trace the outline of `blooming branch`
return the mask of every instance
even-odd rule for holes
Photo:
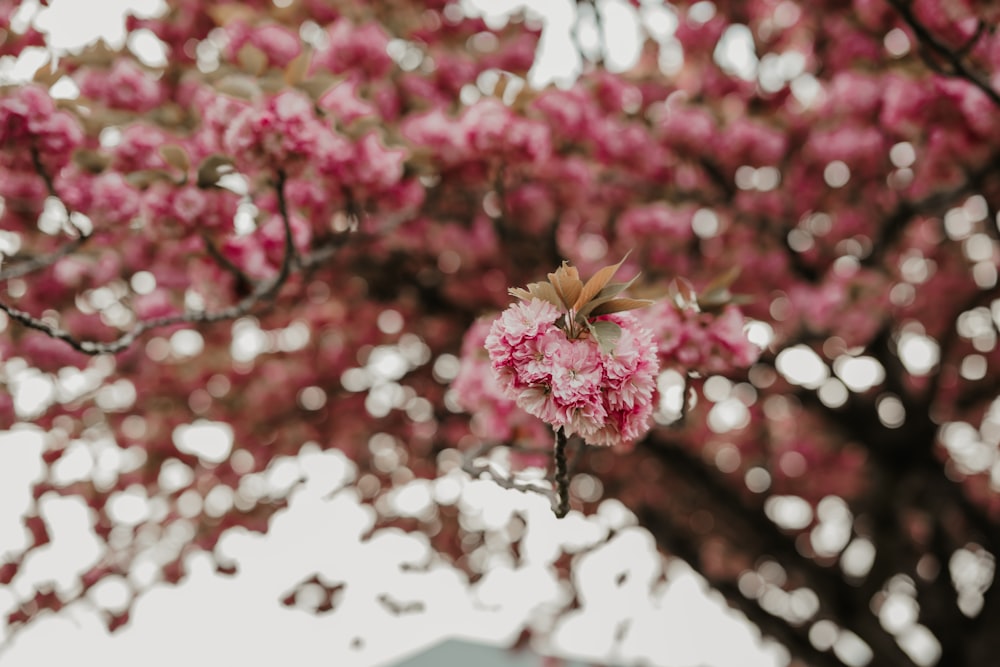
[[[560,489],[560,517],[568,510],[564,448],[567,437],[576,434],[591,444],[609,446],[629,446],[649,430],[658,364],[652,333],[627,311],[649,305],[651,301],[619,297],[636,279],[623,283],[610,283],[622,262],[603,268],[584,284],[576,268],[564,263],[547,281],[509,290],[522,301],[512,305],[495,320],[484,343],[502,394],[530,414],[549,424],[556,432],[557,485]]]
[[[42,332],[53,338],[64,341],[74,349],[87,355],[113,354],[128,348],[136,339],[149,330],[180,324],[206,324],[239,318],[249,313],[261,302],[273,300],[292,272],[295,256],[291,225],[285,195],[286,174],[279,169],[275,186],[279,211],[284,231],[284,249],[280,269],[275,277],[261,284],[250,294],[233,306],[213,311],[200,311],[188,310],[180,314],[164,316],[141,321],[128,331],[112,341],[102,342],[77,339],[72,333],[0,301],[0,309],[13,319],[28,327]]]

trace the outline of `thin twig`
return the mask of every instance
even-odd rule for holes
[[[567,437],[563,428],[559,428],[555,430],[556,439],[554,456],[555,460],[555,479],[558,495],[558,505],[556,509],[556,515],[559,519],[565,517],[569,511],[569,479],[567,467],[566,451]]]
[[[468,474],[474,479],[479,479],[484,473],[494,482],[503,488],[528,493],[537,493],[546,497],[554,504],[556,500],[555,495],[551,490],[530,482],[520,482],[499,472],[490,463],[478,464],[474,460],[483,456],[495,446],[487,443],[477,448],[466,452],[463,458],[462,470]]]
[[[964,79],[982,90],[991,100],[994,104],[1000,107],[1000,93],[967,66],[962,57],[969,49],[971,44],[967,43],[957,51],[949,47],[937,39],[915,16],[911,8],[900,0],[888,0],[890,5],[894,8],[914,32],[921,43],[943,58],[951,66],[951,71],[944,71],[928,58],[923,58],[928,66],[941,73]],[[981,30],[977,30],[977,35],[981,34]],[[976,37],[970,42],[974,44]]]
[[[13,319],[30,328],[35,329],[67,343],[74,349],[87,355],[114,354],[130,346],[139,336],[152,329],[179,324],[205,324],[234,319],[246,315],[260,302],[272,300],[287,280],[291,273],[295,251],[289,216],[284,192],[286,179],[284,172],[279,170],[276,183],[278,206],[284,227],[285,247],[281,266],[277,275],[271,280],[261,284],[250,294],[235,305],[215,311],[193,311],[141,321],[117,339],[109,342],[81,341],[65,330],[34,317],[26,312],[0,302],[0,310],[5,312]]]

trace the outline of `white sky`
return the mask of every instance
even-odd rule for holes
[[[11,641],[0,619],[0,659],[5,667],[63,664],[83,656],[99,656],[104,667],[191,664],[266,665],[271,664],[384,666],[451,636],[509,645],[528,619],[550,619],[562,593],[549,568],[560,544],[597,545],[609,527],[623,528],[613,539],[582,558],[576,573],[584,607],[555,620],[552,650],[571,657],[685,667],[770,667],[787,662],[785,650],[771,643],[762,646],[758,632],[706,590],[703,582],[677,561],[669,565],[667,584],[652,585],[663,565],[648,533],[632,525],[635,518],[617,503],[607,503],[599,516],[585,518],[576,513],[557,521],[544,498],[504,490],[489,482],[461,482],[463,503],[495,522],[517,508],[531,518],[522,548],[527,561],[516,568],[498,564],[471,589],[463,575],[441,561],[425,571],[400,570],[400,563],[425,562],[430,552],[422,537],[382,530],[366,543],[359,540],[372,519],[348,489],[330,496],[331,478],[316,474],[294,496],[288,509],[276,516],[266,537],[232,530],[219,548],[240,562],[237,576],[217,575],[205,553],[188,559],[188,575],[179,586],[156,585],[135,604],[128,626],[111,636],[89,600],[73,604],[58,614],[45,614]],[[72,588],[75,578],[99,556],[99,544],[82,501],[48,496],[40,503],[53,543],[32,552],[12,586],[0,590],[0,617],[4,618],[33,584],[51,581],[64,590]],[[30,500],[30,484],[42,474],[43,435],[31,426],[0,434],[0,563],[27,543],[20,519]],[[50,8],[38,11],[37,25],[66,47],[80,46],[100,34],[113,43],[123,41],[122,10],[129,5],[155,12],[159,0],[104,0],[89,2],[53,0]],[[532,2],[532,7],[548,20],[536,82],[556,78],[579,65],[568,33],[569,0]],[[278,604],[293,586],[316,573],[347,585],[334,612],[318,615]],[[634,56],[635,20],[619,3],[605,3],[611,62],[626,63]],[[92,597],[107,606],[121,601],[126,582],[113,579],[93,592]],[[424,611],[393,616],[376,600],[383,593],[400,602],[421,601]],[[616,647],[612,640],[620,622],[630,617],[631,629]],[[332,453],[334,465],[350,478],[350,464]],[[613,579],[624,570],[630,573],[625,586],[615,586]],[[499,11],[519,3],[478,3]],[[148,575],[149,569],[137,568],[136,580]]]

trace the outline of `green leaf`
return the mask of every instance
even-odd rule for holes
[[[608,354],[613,351],[615,346],[621,335],[621,328],[614,322],[607,320],[593,322],[588,322],[588,327],[592,335],[597,342],[602,353]]]

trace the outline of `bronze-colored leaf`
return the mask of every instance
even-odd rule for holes
[[[210,5],[206,8],[206,12],[218,26],[224,26],[235,21],[251,22],[254,18],[255,9],[244,6],[238,3],[226,3],[224,4],[214,4]]]
[[[258,76],[266,70],[270,59],[264,51],[250,43],[245,43],[237,53],[237,61],[242,69],[251,75]]]
[[[604,267],[592,276],[583,287],[580,293],[573,303],[573,308],[577,310],[581,309],[585,304],[596,296],[601,290],[605,288],[622,264],[628,258],[628,252],[617,264]]]
[[[526,301],[533,299],[538,299],[546,301],[561,309],[565,308],[564,307],[560,298],[551,284],[547,282],[537,282],[528,284],[527,289],[521,288],[509,288],[508,293],[517,298]]]
[[[311,54],[309,48],[304,48],[301,53],[289,62],[284,71],[283,77],[286,84],[290,86],[296,86],[304,80],[311,60]]]
[[[577,299],[583,288],[583,284],[579,277],[578,270],[564,261],[561,266],[556,272],[548,274],[549,280],[563,304],[562,309],[566,310],[570,309]]]
[[[597,305],[590,313],[590,317],[594,317],[646,307],[654,303],[655,301],[644,299],[619,298]]]
[[[50,61],[39,67],[35,72],[32,79],[35,82],[45,86],[51,86],[65,75],[65,71],[54,63]]]
[[[576,317],[577,321],[582,323],[591,316],[592,311],[602,304],[609,302],[631,286],[638,277],[638,275],[625,283],[613,283],[606,286],[594,297],[591,299],[578,310]]]
[[[710,293],[717,290],[728,290],[740,275],[741,270],[741,266],[733,266],[722,274],[712,279],[703,289],[703,293]]]
[[[73,160],[76,165],[90,173],[100,173],[111,163],[111,158],[103,153],[90,149],[78,149],[73,154]]]
[[[230,96],[249,101],[255,100],[262,94],[262,90],[254,79],[246,76],[232,74],[226,76],[215,82],[215,87],[219,92]]]
[[[561,310],[564,308],[562,302],[553,285],[548,282],[533,283],[528,286],[530,294],[534,297],[549,302]]]
[[[129,173],[125,175],[126,182],[142,191],[158,181],[169,181],[173,182],[174,180],[170,173],[162,169],[147,169]]]
[[[181,147],[175,144],[166,144],[159,147],[159,153],[168,164],[182,172],[186,173],[190,165],[188,156],[185,150]]]
[[[318,100],[324,94],[337,83],[338,79],[332,76],[328,73],[319,72],[315,72],[307,78],[301,81],[297,84],[298,88],[306,93],[314,101]]]

